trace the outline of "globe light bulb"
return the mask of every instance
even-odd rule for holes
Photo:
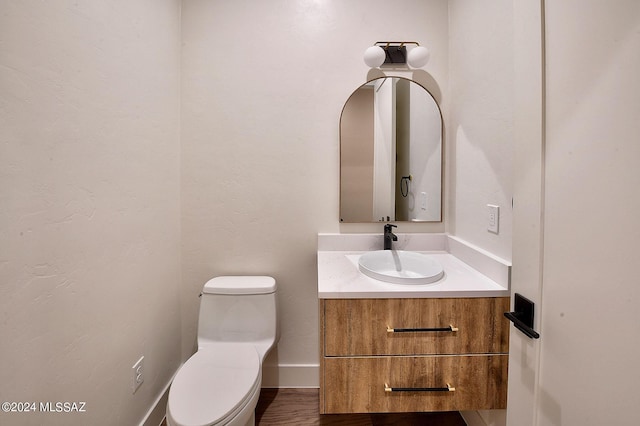
[[[379,46],[371,46],[365,50],[364,57],[364,63],[371,68],[377,68],[381,66],[384,62],[386,56],[385,52],[383,48]]]
[[[407,62],[411,67],[416,68],[420,68],[427,64],[429,60],[430,54],[429,50],[425,47],[421,46],[417,46],[409,51],[407,57]]]

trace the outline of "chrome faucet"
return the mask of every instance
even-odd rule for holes
[[[397,236],[392,232],[392,228],[398,227],[396,225],[390,224],[385,224],[384,227],[384,250],[392,250],[392,242],[398,240]]]

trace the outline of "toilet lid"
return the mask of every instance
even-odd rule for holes
[[[260,362],[258,354],[252,344],[220,343],[199,350],[181,367],[174,379],[170,389],[168,401],[168,412],[173,422],[182,425],[210,425],[218,422],[231,414],[243,405],[259,381],[260,369]]]

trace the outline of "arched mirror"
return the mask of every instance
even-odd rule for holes
[[[398,77],[383,77],[371,81],[357,88],[345,103],[340,120],[340,174],[340,222],[441,221],[442,187],[442,116],[438,105],[432,95],[421,85],[409,79]]]

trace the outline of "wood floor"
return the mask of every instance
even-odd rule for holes
[[[327,426],[467,426],[463,419],[458,412],[419,413],[393,414],[357,414],[319,415],[319,404],[318,389],[262,389],[256,411],[256,426],[310,426],[314,425]],[[161,426],[167,426],[164,420]]]
[[[297,426],[316,425],[331,426],[467,426],[458,412],[418,413],[396,414],[381,414],[319,415],[319,408],[318,389],[262,389],[259,401],[256,410],[256,425],[261,426],[282,426],[286,425]]]

